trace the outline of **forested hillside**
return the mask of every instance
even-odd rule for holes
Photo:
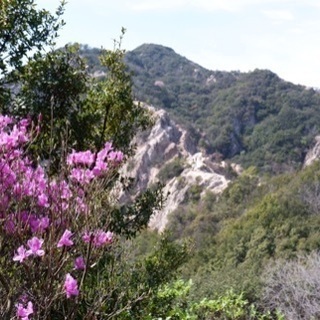
[[[255,70],[250,73],[214,71],[208,70],[175,53],[172,49],[158,45],[145,44],[127,53],[126,59],[129,69],[133,72],[134,92],[136,99],[167,110],[178,122],[183,124],[190,130],[197,132],[198,146],[218,158],[229,159],[240,163],[245,167],[253,165],[265,171],[276,173],[299,167],[304,159],[306,152],[314,144],[314,136],[319,132],[320,114],[320,94],[315,90],[287,82],[268,70]],[[97,49],[91,49],[83,46],[83,53],[88,59],[92,73],[98,69]]]
[[[208,153],[219,153],[223,158],[232,159],[241,163],[245,166],[254,165],[269,171],[277,172],[289,167],[297,167],[303,160],[307,149],[312,145],[314,135],[319,132],[320,116],[320,94],[314,90],[292,84],[281,79],[275,74],[268,70],[255,70],[249,73],[209,71],[178,55],[171,49],[165,47],[149,44],[141,46],[127,54],[128,65],[134,72],[135,93],[138,100],[145,101],[167,110],[179,121],[184,123],[188,126],[194,126],[201,134],[199,146],[205,148]]]
[[[315,90],[287,82],[268,70],[255,70],[250,73],[214,71],[207,70],[175,53],[172,49],[157,45],[145,44],[126,54],[126,63],[133,73],[134,93],[136,99],[164,109],[189,132],[198,148],[218,163],[225,159],[227,163],[240,163],[245,170],[240,174],[231,170],[229,177],[231,181],[222,194],[215,194],[202,187],[200,179],[187,190],[184,202],[170,214],[167,230],[175,243],[188,240],[193,244],[193,254],[181,269],[181,276],[185,282],[177,282],[166,288],[164,296],[174,302],[177,319],[189,319],[185,314],[196,308],[192,303],[206,297],[201,307],[216,311],[210,314],[214,319],[315,319],[320,317],[320,296],[318,292],[319,277],[320,221],[320,166],[317,161],[310,166],[302,167],[306,154],[313,147],[320,128],[320,94]],[[135,249],[131,258],[148,255],[159,235],[155,232],[146,231],[135,240]],[[88,57],[89,69],[93,73],[99,71],[95,48],[82,47],[82,54]],[[177,158],[168,168],[182,159]],[[172,178],[169,174],[166,184]],[[207,319],[208,313],[200,319]],[[193,284],[187,282],[190,278]]]

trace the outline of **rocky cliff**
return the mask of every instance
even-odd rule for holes
[[[163,209],[155,214],[150,221],[150,227],[159,230],[159,232],[163,231],[168,221],[168,215],[173,211],[184,201],[188,189],[194,185],[201,187],[202,195],[208,190],[218,194],[225,189],[229,181],[224,177],[225,164],[212,161],[209,157],[198,151],[187,132],[174,122],[164,110],[156,110],[152,108],[155,119],[155,124],[150,131],[144,133],[136,138],[137,150],[135,156],[129,160],[125,168],[125,174],[135,179],[135,186],[134,191],[130,196],[134,196],[148,187],[159,181],[159,174],[165,172],[167,178],[165,182],[164,193],[167,197]],[[179,161],[179,170],[171,173],[173,161]],[[124,194],[123,197],[128,197],[128,194]]]
[[[304,163],[303,167],[310,165],[315,161],[320,159],[320,135],[316,136],[314,140],[315,142],[314,146],[308,151],[305,157]]]

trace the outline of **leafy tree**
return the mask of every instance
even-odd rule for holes
[[[12,114],[25,117],[28,116],[35,122],[40,114],[41,124],[41,134],[37,138],[37,146],[32,150],[35,152],[37,148],[41,158],[46,159],[50,157],[59,158],[64,155],[60,154],[62,140],[66,140],[70,146],[82,149],[89,147],[89,144],[85,144],[86,138],[92,130],[91,127],[94,123],[90,124],[90,119],[82,119],[86,95],[91,81],[89,76],[86,71],[85,64],[79,55],[77,45],[72,45],[59,50],[53,50],[45,54],[39,54],[25,65],[23,67],[19,81],[19,90],[16,95],[14,100],[11,104],[10,110]]]
[[[106,77],[101,81],[93,79],[87,72],[77,46],[70,46],[45,53],[42,48],[52,43],[63,22],[58,22],[65,6],[63,1],[54,16],[44,10],[37,10],[34,1],[1,1],[0,51],[1,81],[1,110],[9,115],[1,117],[1,141],[9,142],[1,148],[0,188],[7,197],[2,198],[1,207],[6,214],[0,216],[0,283],[0,313],[2,318],[9,319],[14,316],[27,319],[31,314],[36,319],[50,318],[59,319],[140,319],[147,301],[152,299],[160,286],[174,278],[179,266],[185,261],[189,251],[188,246],[174,243],[165,238],[161,240],[158,247],[144,259],[127,260],[126,250],[129,239],[135,238],[147,224],[154,210],[161,207],[162,195],[160,188],[146,191],[129,204],[118,203],[118,186],[126,187],[124,179],[119,177],[119,164],[133,153],[132,139],[138,130],[144,129],[151,123],[148,112],[133,101],[131,77],[123,61],[125,51],[121,49],[121,37],[119,42],[115,41],[114,50],[102,50],[101,62],[106,68]],[[30,118],[18,121],[15,116]],[[15,84],[9,88],[8,83]]]
[[[37,10],[33,0],[2,0],[0,6],[0,84],[0,105],[3,109],[3,104],[7,101],[10,91],[8,85],[16,81],[19,77],[19,73],[23,66],[24,58],[36,57],[43,48],[48,45],[53,45],[58,31],[64,22],[60,19],[64,11],[65,1],[61,1],[61,3],[58,7],[54,16],[46,10]]]
[[[121,47],[121,40],[125,31],[123,28],[119,43],[116,40],[114,50],[102,50],[100,58],[102,65],[106,67],[107,73],[103,80],[98,80],[94,78],[87,72],[85,60],[80,55],[79,46],[75,45],[52,51],[46,54],[39,54],[23,67],[19,80],[20,87],[14,101],[14,105],[10,107],[10,114],[22,116],[30,116],[35,120],[41,113],[42,121],[42,129],[41,134],[38,138],[38,144],[41,148],[41,157],[48,159],[48,153],[53,157],[51,165],[56,166],[54,162],[62,156],[58,151],[61,147],[63,137],[67,139],[68,145],[80,149],[91,147],[100,149],[104,141],[112,141],[114,146],[129,156],[135,148],[130,144],[137,131],[146,129],[151,123],[148,111],[133,102],[131,76],[123,62],[124,51]]]
[[[98,126],[96,132],[93,132],[93,137],[96,146],[100,146],[105,139],[112,140],[115,146],[127,154],[133,151],[130,144],[137,131],[146,129],[151,124],[150,119],[150,114],[138,104],[134,103],[132,93],[132,86],[131,73],[129,73],[123,60],[125,52],[121,47],[121,40],[126,30],[122,27],[122,34],[119,42],[115,42],[114,50],[102,50],[100,58],[102,66],[106,67],[107,71],[106,78],[99,82],[94,84],[88,93],[88,97],[84,114],[93,113]]]

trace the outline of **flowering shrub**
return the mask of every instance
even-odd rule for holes
[[[95,152],[88,151],[78,152],[74,150],[61,161],[61,173],[51,178],[41,165],[30,160],[26,152],[37,130],[25,119],[19,121],[10,117],[0,115],[0,276],[0,319],[11,318],[14,314],[17,319],[70,319],[75,318],[77,306],[86,296],[86,278],[106,252],[110,252],[116,237],[110,229],[110,220],[107,207],[113,204],[112,192],[105,192],[117,168],[123,160],[123,153],[114,150],[111,143],[106,143],[103,149]]]

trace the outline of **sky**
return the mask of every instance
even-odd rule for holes
[[[122,26],[127,29],[123,42],[123,49],[132,50],[145,43],[151,43],[163,45],[171,48],[179,54],[208,69],[230,71],[235,70],[246,72],[256,69],[268,69],[276,73],[284,80],[309,87],[320,88],[320,0],[68,0],[64,17],[66,24],[60,32],[60,36],[57,42],[57,47],[69,43],[77,42],[94,47],[112,49],[114,40],[119,38]],[[59,0],[35,0],[39,7],[54,11],[59,4]]]

